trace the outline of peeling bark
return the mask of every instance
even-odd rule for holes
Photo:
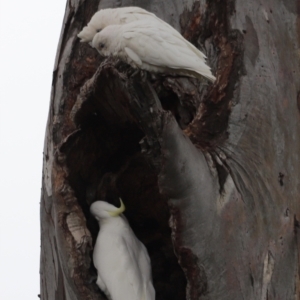
[[[299,264],[300,174],[299,152],[300,148],[299,59],[299,3],[295,0],[285,2],[252,0],[247,2],[239,0],[163,1],[123,1],[122,6],[137,5],[152,11],[180,30],[185,37],[207,54],[209,63],[218,77],[214,86],[194,79],[157,76],[144,81],[139,76],[127,77],[128,66],[110,59],[102,60],[89,45],[80,43],[76,35],[98,8],[99,1],[68,0],[54,71],[51,99],[45,142],[41,214],[41,299],[106,299],[95,284],[96,271],[91,260],[93,246],[98,230],[97,224],[90,215],[89,206],[94,200],[104,199],[114,204],[122,197],[127,208],[126,215],[136,235],[146,245],[151,259],[154,284],[158,299],[184,300],[300,299],[300,278]],[[99,8],[118,6],[118,1],[102,0]]]

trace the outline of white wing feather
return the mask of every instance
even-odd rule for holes
[[[161,69],[168,68],[166,69],[187,70],[192,71],[213,81],[216,79],[211,73],[210,68],[206,65],[204,56],[198,55],[189,47],[187,45],[184,39],[175,34],[166,27],[158,27],[156,23],[152,23],[140,21],[124,25],[120,29],[122,32],[122,48],[126,48],[131,50],[131,52],[127,50],[126,53],[135,53],[143,63],[143,67],[151,72],[151,67],[155,67]],[[132,60],[135,62],[136,58]],[[198,49],[197,51],[202,54]],[[130,55],[128,57],[132,59]]]
[[[142,62],[139,56],[131,49],[127,47],[124,48],[124,49],[129,58],[134,61],[134,62],[137,66],[141,67],[143,63]]]
[[[141,242],[141,249],[139,257],[139,264],[141,271],[142,275],[144,278],[143,295],[145,300],[150,300],[155,299],[155,292],[154,288],[152,284],[152,280],[151,267],[150,269],[151,263],[147,251],[144,245]]]
[[[93,260],[98,272],[98,278],[100,277],[107,290],[108,291],[103,290],[107,294],[109,290],[109,296],[114,300],[155,300],[155,293],[151,281],[151,270],[150,263],[146,248],[142,244],[135,236],[131,229],[125,220],[122,220],[122,226],[118,226],[117,231],[108,229],[100,230],[95,247]]]

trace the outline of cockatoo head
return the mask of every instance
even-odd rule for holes
[[[85,26],[82,30],[77,36],[81,39],[80,42],[88,42],[92,41],[92,40],[94,36],[97,32],[96,29],[90,26]]]
[[[95,13],[88,24],[88,25],[83,28],[81,32],[77,35],[81,40],[81,42],[90,42],[92,41],[94,36],[103,29],[107,26],[112,24],[116,24],[117,21],[115,21],[111,14],[110,9],[104,9]]]
[[[111,45],[116,39],[116,36],[118,32],[117,30],[120,25],[112,25],[105,28],[100,32],[95,35],[92,42],[92,47],[93,47],[103,56],[109,56],[111,53],[110,48],[112,48]]]
[[[97,201],[92,204],[90,208],[90,211],[93,216],[99,221],[102,219],[105,219],[119,216],[119,215],[125,211],[125,206],[122,200],[120,199],[121,206],[118,208],[113,205],[108,203],[109,202],[101,201]]]

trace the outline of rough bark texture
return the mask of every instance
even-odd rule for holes
[[[92,251],[98,228],[89,213],[89,206],[94,200],[103,199],[113,203],[121,196],[127,206],[126,215],[135,233],[148,249],[152,264],[154,284],[158,299],[175,299],[235,300],[246,299],[300,299],[299,245],[300,195],[300,81],[299,49],[300,29],[300,1],[251,0],[151,1],[104,1],[69,0],[67,6],[53,76],[53,86],[45,142],[43,180],[41,207],[41,298],[45,300],[105,299],[93,280],[96,273],[91,260]],[[214,85],[188,78],[160,77],[144,81],[138,76],[127,77],[128,66],[109,59],[103,61],[89,45],[80,43],[76,36],[98,8],[121,6],[136,5],[152,11],[179,30],[189,40],[206,53],[217,79]]]

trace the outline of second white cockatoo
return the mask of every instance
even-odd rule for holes
[[[91,214],[95,217],[99,224],[100,228],[93,253],[93,261],[98,273],[97,284],[110,300],[155,300],[155,291],[152,284],[151,263],[146,248],[137,238],[128,223],[125,217],[122,213],[126,208],[120,198],[121,204],[120,209],[104,201],[97,201],[92,204],[90,208]]]
[[[134,30],[135,27],[138,26],[137,21],[141,21],[145,24],[149,24],[149,34],[153,35],[154,34],[159,35],[158,33],[161,31],[160,37],[156,39],[166,38],[166,40],[169,44],[162,54],[162,61],[164,61],[163,55],[172,45],[173,42],[175,46],[180,46],[181,50],[185,49],[184,57],[191,55],[191,56],[188,60],[187,67],[189,68],[190,61],[194,59],[195,61],[197,71],[195,75],[199,73],[213,82],[215,79],[206,63],[206,56],[180,34],[177,30],[161,19],[156,16],[156,15],[138,7],[123,7],[119,8],[115,8],[103,9],[95,13],[88,24],[78,35],[82,42],[90,42],[94,39],[95,35],[103,30],[108,26],[113,25],[124,25],[132,23],[137,24],[130,27],[130,30]],[[131,40],[145,48],[145,46],[142,41],[132,38]],[[147,28],[143,27],[144,29],[143,33],[147,33]],[[187,72],[190,74],[184,74],[191,77],[191,72]],[[155,46],[155,39],[151,39],[154,43]],[[182,54],[178,57],[182,59]],[[150,71],[155,71],[153,67]],[[173,55],[172,51],[169,56]],[[172,65],[170,69],[174,69]],[[161,50],[162,46],[158,48]],[[200,69],[200,65],[203,65]],[[119,39],[120,35],[118,35]]]
[[[107,57],[112,56],[118,58],[136,68],[152,72],[174,74],[199,78],[203,76],[212,81],[216,80],[205,61],[205,57],[198,49],[196,53],[192,48],[188,46],[184,38],[175,34],[165,26],[160,26],[159,22],[140,21],[136,21],[122,25],[111,25],[106,27],[101,31],[95,35],[92,42],[92,46],[97,49],[100,54]]]

